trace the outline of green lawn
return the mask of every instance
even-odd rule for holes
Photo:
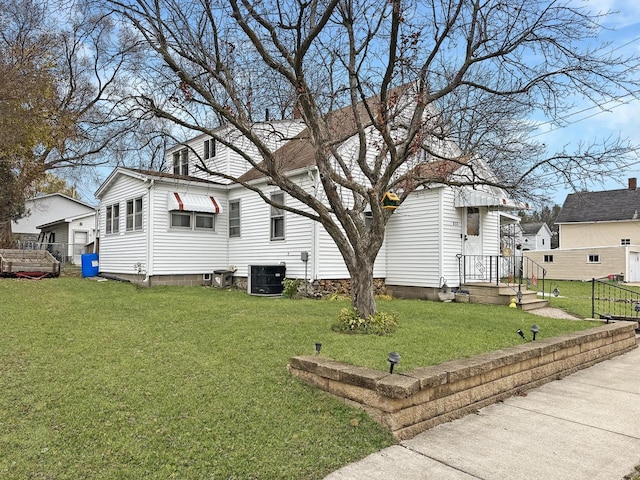
[[[323,342],[322,355],[351,363],[387,370],[387,352],[398,351],[403,356],[396,372],[522,343],[515,332],[519,327],[528,333],[533,322],[540,326],[539,339],[589,327],[592,323],[546,319],[504,307],[396,300],[379,302],[380,309],[400,313],[400,328],[390,337],[354,336],[333,333],[330,328],[344,302],[260,298],[237,291],[214,290],[206,287],[138,289],[129,284],[70,278],[35,281],[0,279],[0,479],[44,478],[49,479],[318,479],[339,467],[394,443],[393,438],[363,413],[290,377],[285,369],[290,356],[313,353],[315,341]]]
[[[562,309],[583,318],[590,318],[592,314],[592,281],[568,281],[546,280],[545,291],[552,292],[554,288],[558,288],[560,295],[557,299],[552,295],[549,296],[550,306]],[[620,286],[627,290],[640,292],[640,287],[621,284]]]

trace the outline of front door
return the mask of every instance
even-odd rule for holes
[[[481,223],[480,210],[475,207],[466,207],[466,215],[464,241],[464,255],[482,255]]]

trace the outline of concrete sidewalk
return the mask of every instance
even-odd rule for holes
[[[529,391],[525,395],[509,398],[503,402],[483,408],[477,413],[436,427],[398,445],[387,448],[330,474],[326,480],[452,479],[459,480],[480,479],[531,480],[593,479],[620,480],[640,464],[640,348],[628,353]]]

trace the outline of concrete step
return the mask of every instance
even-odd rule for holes
[[[460,286],[462,290],[469,292],[469,302],[474,303],[498,305],[509,305],[513,299],[517,299],[517,290],[504,284],[497,285],[492,283],[491,284],[483,283],[473,283]],[[528,290],[524,284],[521,288],[522,298],[519,306],[523,311],[532,310],[539,308],[543,308],[549,305],[547,301],[539,298],[536,291]]]
[[[529,311],[547,307],[549,303],[545,300],[539,299],[533,300],[529,300],[525,301],[524,298],[518,307],[523,311]]]

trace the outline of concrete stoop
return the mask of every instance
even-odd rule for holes
[[[469,292],[469,302],[473,303],[499,305],[509,305],[516,297],[517,291],[510,287],[504,284],[497,285],[493,283],[469,283],[461,286],[461,289]],[[539,298],[536,291],[529,291],[525,285],[521,286],[522,298],[521,302],[516,306],[524,311],[528,311],[546,307],[548,306],[548,301]]]

